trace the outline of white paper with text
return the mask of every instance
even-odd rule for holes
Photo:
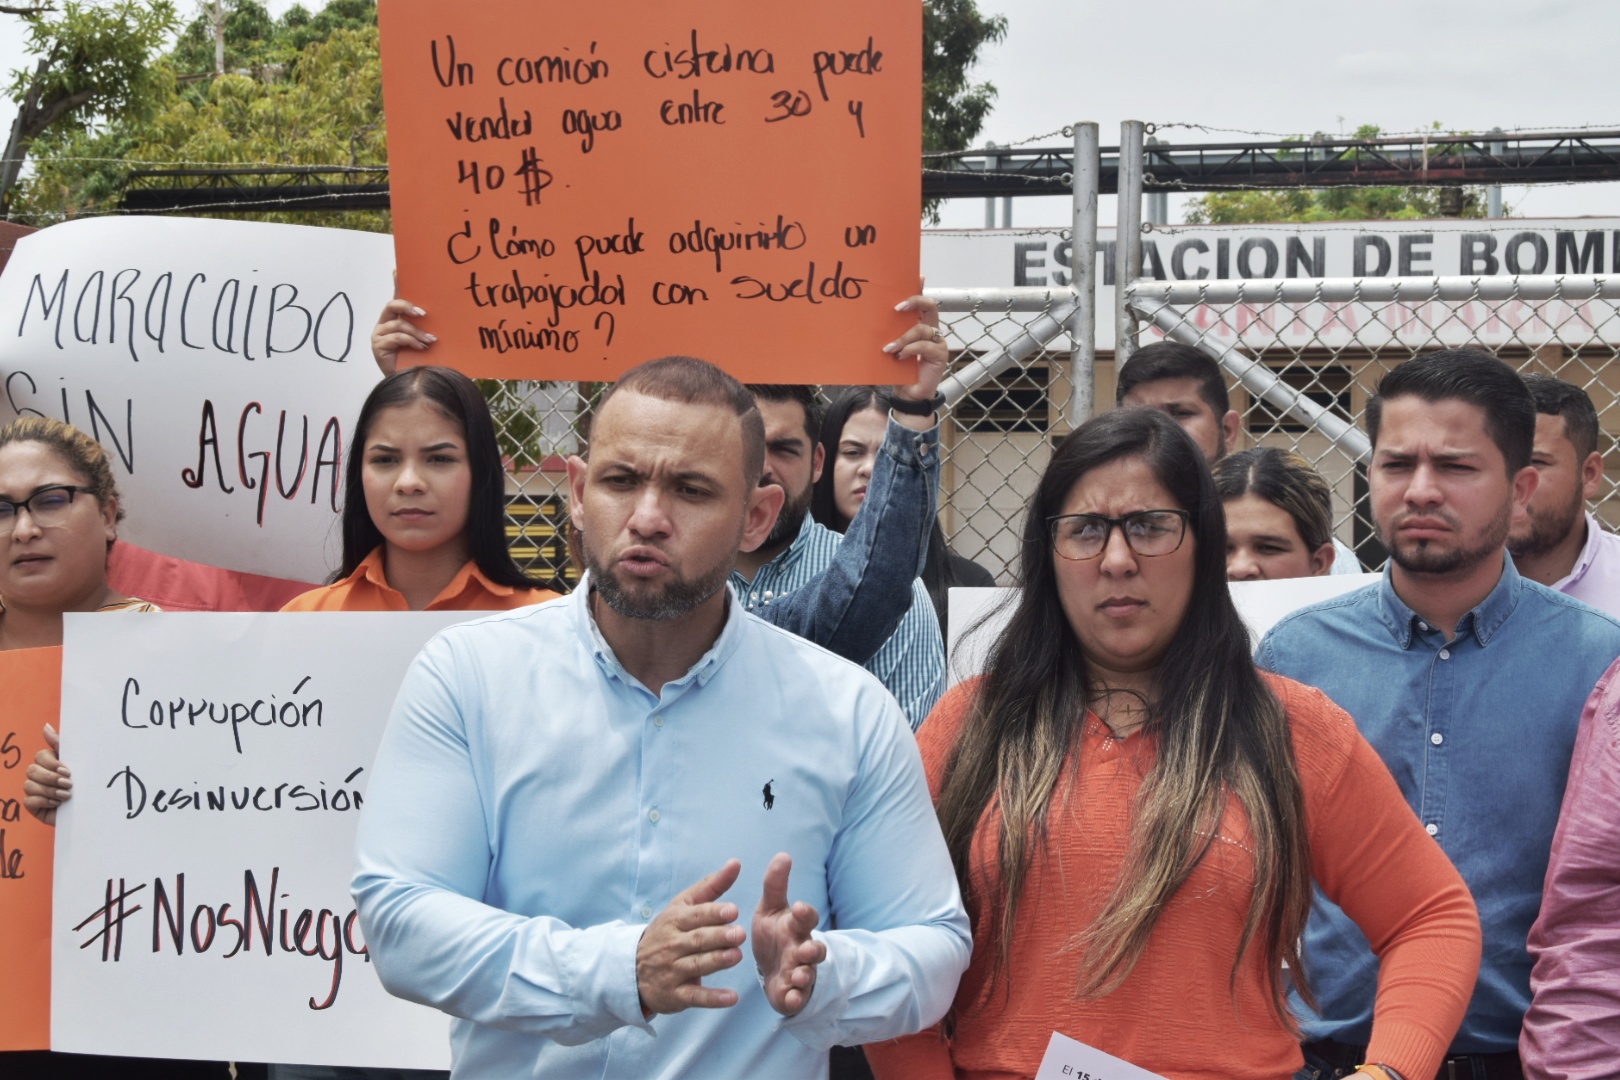
[[[81,1053],[419,1068],[448,1067],[448,1020],[442,1013],[389,996],[375,976],[349,894],[355,832],[376,748],[406,668],[433,633],[476,613],[410,613],[69,615],[66,621],[61,757],[74,769],[75,795],[58,817],[53,918],[52,1041],[54,1049]]]
[[[0,425],[20,415],[45,415],[71,423],[97,438],[108,451],[127,515],[120,528],[123,538],[150,550],[223,568],[311,582],[322,580],[338,563],[336,515],[342,500],[342,465],[359,407],[380,376],[369,351],[370,329],[391,292],[392,243],[388,235],[289,225],[177,218],[76,219],[21,238],[0,278]]]
[[[1165,1080],[1159,1075],[1148,1071],[1060,1033],[1054,1032],[1034,1080]]]

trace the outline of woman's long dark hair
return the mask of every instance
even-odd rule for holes
[[[345,497],[342,518],[343,560],[332,581],[346,579],[384,539],[368,512],[363,487],[364,447],[374,420],[380,411],[425,400],[460,427],[466,442],[471,481],[466,529],[468,554],[486,578],[495,583],[525,590],[536,586],[514,563],[506,544],[504,499],[505,475],[488,404],[472,380],[456,371],[439,366],[421,366],[400,371],[383,379],[369,394],[357,419],[345,473]]]
[[[842,431],[851,415],[870,409],[888,412],[883,392],[873,386],[856,386],[842,389],[832,398],[823,417],[820,440],[824,453],[823,471],[813,487],[811,510],[814,520],[838,533],[846,532],[851,520],[837,508],[833,479],[834,464]]]
[[[1298,942],[1310,907],[1311,871],[1302,793],[1285,714],[1252,665],[1248,634],[1227,592],[1224,512],[1199,450],[1174,422],[1154,409],[1123,409],[1104,414],[1082,425],[1058,447],[1027,510],[1019,562],[1020,598],[992,653],[969,718],[945,771],[937,810],[963,892],[988,924],[995,953],[994,980],[1009,962],[1018,905],[1033,853],[1044,840],[1049,804],[1071,768],[1094,681],[1060,604],[1048,518],[1058,513],[1084,475],[1126,457],[1142,460],[1190,518],[1194,550],[1194,586],[1186,614],[1155,677],[1157,688],[1143,732],[1158,739],[1157,756],[1133,807],[1127,860],[1104,911],[1077,939],[1084,952],[1077,988],[1082,996],[1101,996],[1119,987],[1140,958],[1161,912],[1209,849],[1229,798],[1235,797],[1246,815],[1254,842],[1254,888],[1237,953],[1239,961],[1257,936],[1265,953],[1273,1010],[1290,1026],[1280,971],[1285,960],[1304,990]],[[1000,814],[997,848],[989,855],[1001,880],[998,895],[974,895],[970,855],[974,834],[993,803]]]

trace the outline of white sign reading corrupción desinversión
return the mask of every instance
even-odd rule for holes
[[[102,218],[58,224],[20,240],[0,280],[0,424],[26,414],[65,420],[94,435],[109,451],[127,515],[120,535],[143,548],[230,569],[308,581],[322,580],[336,565],[334,517],[341,503],[342,467],[351,425],[378,373],[369,351],[370,329],[391,291],[392,245],[385,235],[287,225],[169,218]]]
[[[68,615],[65,635],[61,757],[72,766],[77,789],[57,821],[52,954],[52,1045],[56,1050],[104,1054],[408,1068],[448,1067],[448,1023],[442,1013],[389,996],[375,975],[349,893],[356,827],[376,749],[404,670],[431,635],[470,613],[408,613]]]

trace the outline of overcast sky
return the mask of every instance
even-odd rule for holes
[[[1117,143],[1119,121],[1130,118],[1166,125],[1177,122],[1280,133],[1347,132],[1366,122],[1396,133],[1439,122],[1452,129],[1475,130],[1601,125],[1620,129],[1620,102],[1614,90],[1614,51],[1620,40],[1620,3],[1602,0],[1362,0],[1355,4],[1300,3],[1296,0],[1162,0],[1150,5],[1104,0],[978,0],[982,11],[1006,14],[1010,24],[1006,41],[985,51],[978,76],[997,85],[1000,97],[982,137],[1006,144],[1051,131],[1078,119],[1098,121],[1105,146]],[[1504,195],[1519,216],[1620,215],[1620,183],[1509,188]],[[1067,224],[1070,206],[1065,198],[1015,200],[1014,225]],[[17,18],[0,15],[0,65],[7,73],[26,63]],[[972,228],[983,224],[983,200],[960,200],[946,206],[944,225]],[[1166,142],[1235,140],[1242,135],[1167,128],[1158,136]],[[8,132],[16,109],[0,103],[0,131]],[[1180,197],[1171,196],[1171,219],[1180,220]],[[1111,198],[1100,209],[1105,223],[1113,221]],[[273,12],[290,7],[290,0],[269,0]],[[1043,145],[1067,142],[1055,135]],[[192,0],[178,0],[184,14]]]

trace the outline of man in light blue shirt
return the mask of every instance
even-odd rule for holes
[[[1530,1000],[1527,936],[1537,913],[1578,724],[1587,694],[1620,651],[1620,621],[1520,576],[1504,549],[1511,522],[1521,517],[1538,481],[1530,460],[1536,409],[1522,380],[1506,365],[1482,352],[1464,348],[1409,360],[1385,377],[1366,413],[1373,454],[1369,469],[1370,499],[1380,538],[1392,555],[1382,582],[1286,616],[1264,637],[1256,657],[1260,666],[1320,688],[1347,710],[1390,769],[1416,815],[1463,876],[1478,906],[1485,946],[1477,986],[1439,1075],[1493,1078],[1520,1076],[1517,1049],[1521,1022]],[[1405,1033],[1371,1025],[1379,969],[1372,948],[1344,912],[1317,894],[1305,937],[1305,968],[1319,1011],[1303,1011],[1307,1078],[1340,1077],[1368,1059],[1369,1044],[1397,1044]]]
[[[823,1077],[829,1046],[893,1038],[935,1023],[948,1008],[969,955],[970,931],[912,738],[895,700],[865,671],[742,611],[726,585],[738,550],[759,544],[775,520],[783,489],[762,485],[763,427],[748,391],[710,365],[675,357],[628,372],[603,402],[593,428],[590,461],[569,460],[573,512],[588,572],[568,599],[455,627],[434,638],[408,672],[378,756],[360,831],[354,890],[374,964],[389,991],[451,1012],[456,1077]]]

